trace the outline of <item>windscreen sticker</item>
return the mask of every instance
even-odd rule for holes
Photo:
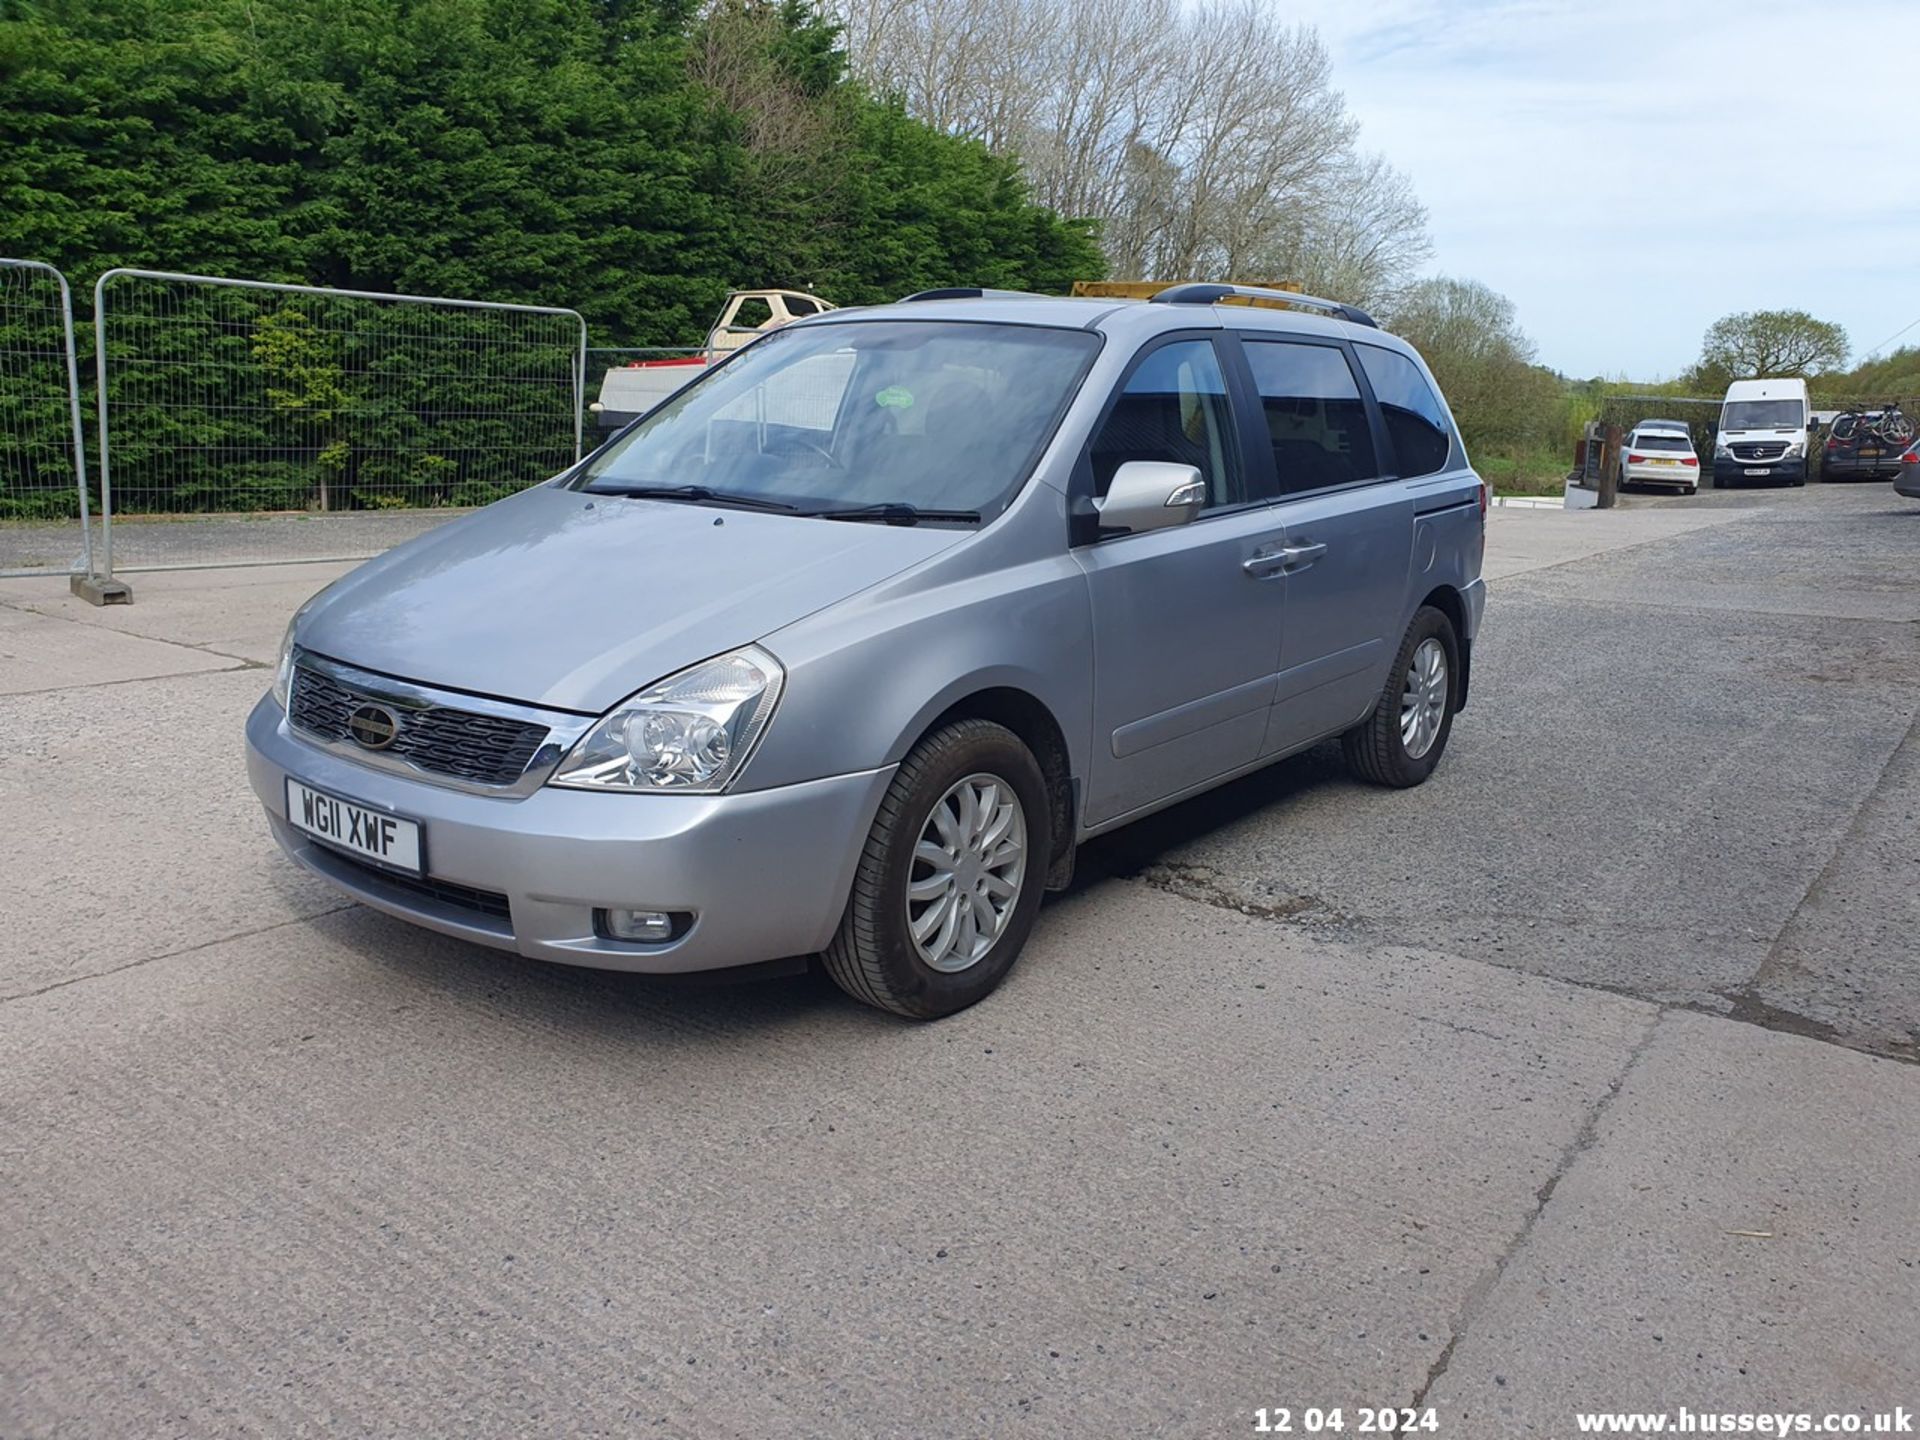
[[[907,409],[914,405],[914,396],[909,390],[898,386],[890,386],[879,391],[875,398],[876,404],[884,408]]]

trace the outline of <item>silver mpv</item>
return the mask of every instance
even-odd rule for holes
[[[424,535],[353,571],[304,606],[291,624],[273,686],[247,722],[249,776],[288,855],[368,905],[435,930],[544,960],[651,973],[741,967],[813,955],[856,998],[911,1017],[941,1017],[983,998],[1006,974],[1032,929],[1044,890],[1067,884],[1080,842],[1334,736],[1365,780],[1409,787],[1433,771],[1464,700],[1481,613],[1486,496],[1429,373],[1412,349],[1348,306],[1282,295],[1294,309],[1255,308],[1233,287],[1187,284],[1139,304],[952,291],[805,320],[755,341],[561,476]]]

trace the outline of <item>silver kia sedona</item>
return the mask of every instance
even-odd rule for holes
[[[1336,736],[1354,773],[1375,785],[1415,786],[1434,770],[1466,698],[1481,614],[1486,493],[1421,357],[1352,307],[1294,295],[1185,284],[1140,303],[952,291],[827,314],[772,332],[725,360],[565,474],[441,527],[356,569],[307,603],[290,624],[273,684],[247,721],[249,777],[288,856],[367,905],[443,933],[552,962],[659,973],[746,967],[813,956],[855,998],[911,1018],[941,1017],[982,999],[1004,978],[1083,841]]]

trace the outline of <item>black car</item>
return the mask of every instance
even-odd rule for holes
[[[1912,437],[1912,423],[1896,409],[1847,411],[1836,417],[1829,430],[1821,460],[1821,478],[1826,481],[1891,479],[1897,477],[1901,467],[1901,456]]]

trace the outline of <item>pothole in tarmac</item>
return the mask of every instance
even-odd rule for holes
[[[1151,862],[1128,876],[1152,887],[1199,902],[1261,919],[1325,924],[1345,922],[1347,918],[1316,896],[1288,893],[1269,883],[1250,883],[1207,866],[1185,862],[1164,860]]]
[[[1725,1013],[1728,1018],[1767,1029],[1800,1036],[1911,1064],[1920,1062],[1920,1028],[1910,1029],[1905,1039],[1864,1038],[1849,1033],[1840,1027],[1761,1000],[1748,989],[1724,994],[1730,1007]]]

